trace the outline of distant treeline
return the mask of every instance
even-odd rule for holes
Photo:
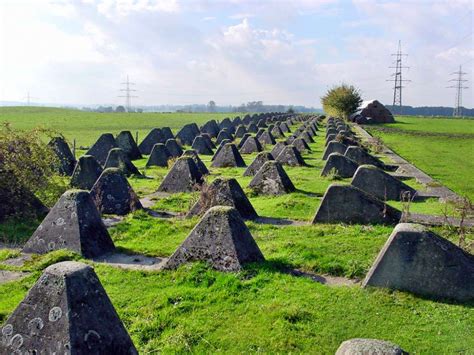
[[[432,116],[453,116],[453,107],[429,107],[425,106],[419,107],[406,106],[402,106],[402,110],[401,114],[406,115]],[[400,108],[397,106],[385,105],[392,113],[396,115],[400,115]],[[462,108],[462,116],[474,116],[474,109]]]

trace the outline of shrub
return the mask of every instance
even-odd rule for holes
[[[351,114],[355,112],[361,103],[362,101],[360,94],[358,89],[351,85],[342,84],[342,85],[334,87],[328,90],[326,94],[321,98],[321,102],[324,110],[329,115],[343,118],[347,120]]]

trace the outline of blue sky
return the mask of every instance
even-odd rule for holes
[[[62,104],[120,104],[119,89],[127,74],[136,85],[138,97],[134,102],[141,105],[205,103],[212,99],[219,104],[235,104],[256,100],[272,103],[320,106],[319,99],[330,86],[343,82],[353,84],[360,88],[365,99],[375,98],[390,104],[392,99],[391,83],[385,81],[390,77],[391,53],[396,51],[398,40],[402,41],[403,50],[408,53],[405,77],[412,80],[404,90],[404,105],[453,106],[454,91],[448,89],[450,76],[462,63],[471,87],[474,66],[473,29],[473,3],[469,0],[434,1],[310,0],[275,1],[241,0],[216,1],[206,0],[148,0],[112,1],[107,0],[41,1],[1,0],[0,7],[0,100],[22,101],[28,90],[38,101]],[[472,88],[464,91],[464,106],[473,107]]]

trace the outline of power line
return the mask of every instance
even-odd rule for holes
[[[468,87],[463,84],[464,83],[468,81],[467,79],[463,79],[463,76],[467,74],[467,73],[462,71],[462,65],[459,66],[459,71],[451,73],[450,75],[456,75],[457,77],[448,81],[456,83],[455,84],[446,88],[455,88],[456,90],[455,100],[455,104],[453,112],[453,117],[458,117],[462,116],[462,91],[463,89],[467,89]]]
[[[411,80],[406,80],[402,78],[402,69],[410,68],[402,65],[402,57],[407,56],[407,54],[403,54],[401,48],[401,41],[399,40],[397,53],[390,54],[396,56],[395,65],[388,68],[395,68],[395,73],[390,76],[394,78],[386,80],[394,82],[393,93],[393,107],[399,107],[399,111],[398,114],[402,114],[402,94],[403,82],[408,82]]]
[[[26,100],[26,105],[29,106],[31,105],[31,99],[38,99],[38,98],[30,96],[30,92],[28,90],[27,93],[26,97],[22,98],[25,100]]]
[[[132,98],[136,98],[139,96],[135,96],[131,93],[138,91],[130,87],[136,84],[129,81],[129,77],[127,74],[127,77],[126,82],[122,82],[121,85],[125,87],[124,88],[119,90],[125,92],[125,95],[121,95],[117,97],[124,97],[126,102],[127,113],[131,111],[131,100]]]

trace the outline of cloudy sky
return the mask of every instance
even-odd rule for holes
[[[391,83],[387,81],[393,69],[389,69],[399,39],[407,55],[405,77],[411,81],[404,90],[403,104],[416,106],[425,105],[453,106],[454,90],[448,89],[450,76],[462,64],[471,88],[474,69],[473,26],[473,4],[471,0],[423,0],[399,1],[351,0],[119,0],[48,1],[0,0],[0,100],[22,101],[28,91],[37,101],[61,104],[120,104],[124,99],[118,98],[120,86],[128,74],[136,86],[138,98],[134,102],[141,105],[205,103],[212,99],[219,104],[238,104],[259,99],[265,103],[298,104],[320,107],[319,98],[332,85],[343,82],[359,86],[365,99],[376,98],[385,103],[392,102]],[[473,89],[464,92],[464,106],[474,107]]]

